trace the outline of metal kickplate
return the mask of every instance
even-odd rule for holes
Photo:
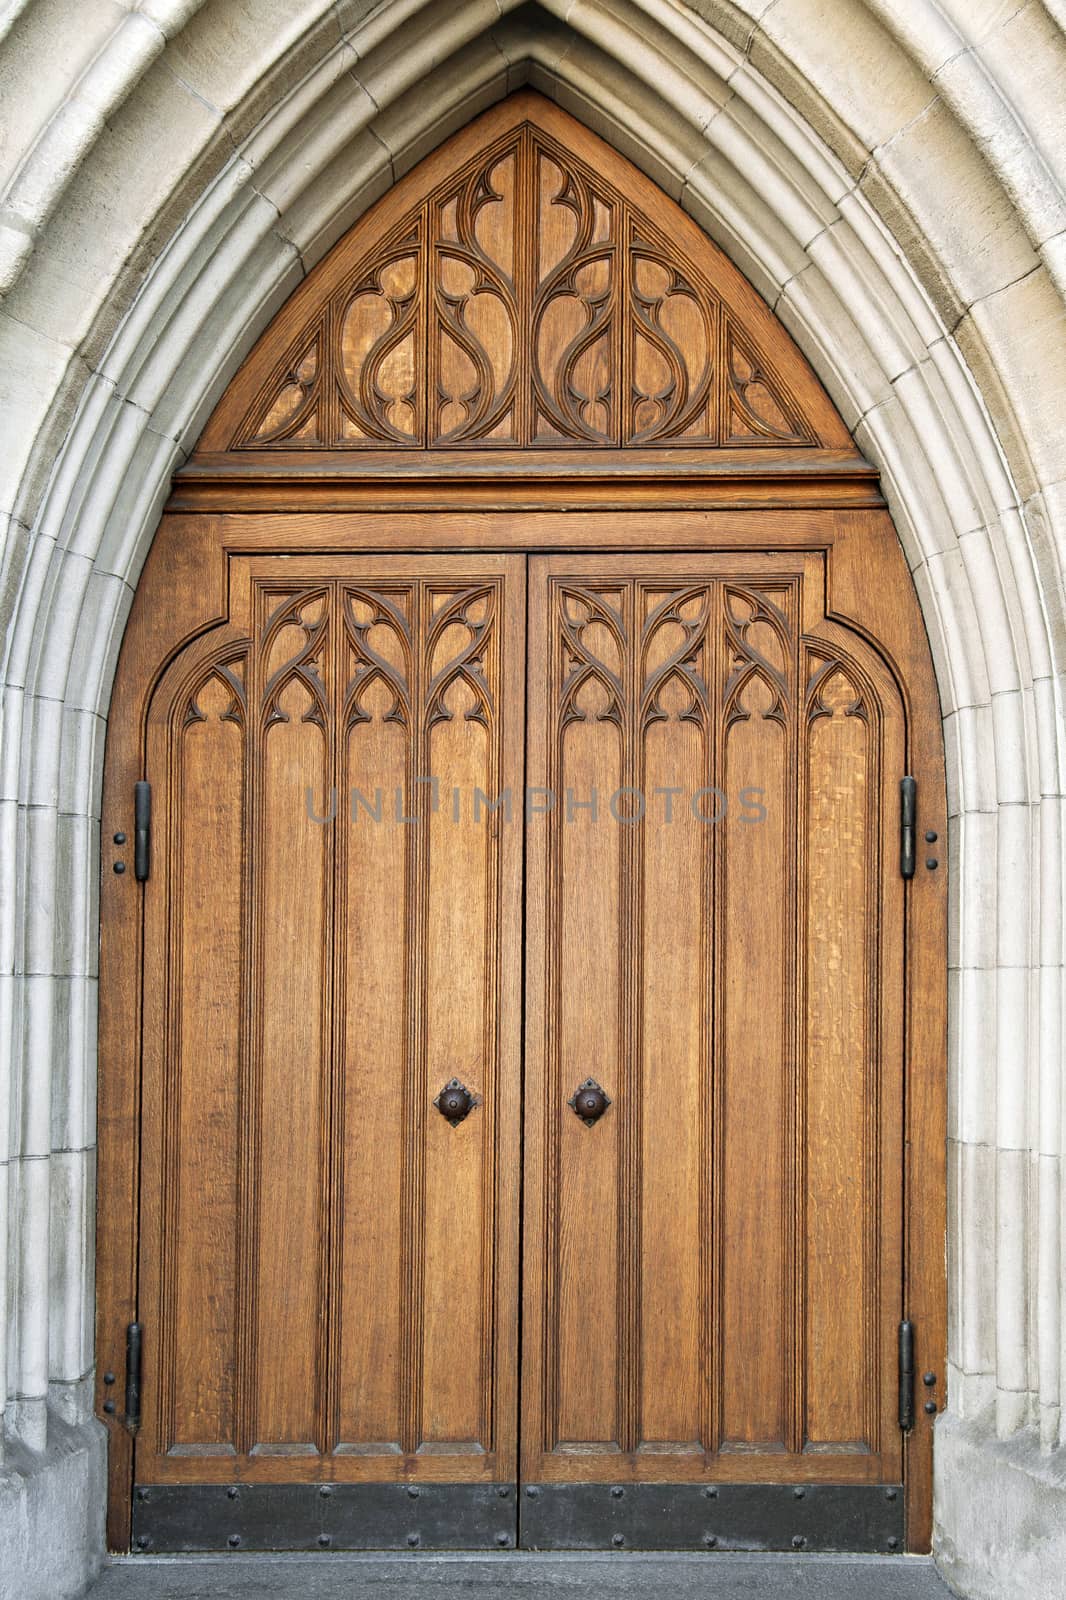
[[[136,1485],[133,1500],[133,1551],[142,1553],[214,1551],[398,1550],[423,1549],[446,1550],[513,1549],[515,1545],[515,1485],[409,1485],[408,1484]]]
[[[524,1486],[520,1494],[520,1545],[538,1550],[661,1550],[902,1552],[904,1545],[904,1493],[901,1485],[659,1485],[543,1484]]]
[[[665,1550],[892,1553],[904,1550],[904,1498],[902,1485],[818,1485],[541,1484],[524,1486],[517,1496],[521,1548],[546,1551]],[[139,1485],[133,1496],[133,1548],[135,1552],[366,1550],[478,1550],[515,1548],[516,1489],[514,1485],[293,1484],[285,1485]]]

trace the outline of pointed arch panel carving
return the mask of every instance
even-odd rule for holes
[[[522,92],[485,115],[427,159],[340,242],[279,315],[224,398],[200,446],[210,452],[522,449],[847,447],[850,442],[817,380],[789,338],[747,282],[672,200],[587,130],[534,93]]]

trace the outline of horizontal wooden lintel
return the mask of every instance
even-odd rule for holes
[[[426,509],[444,504],[517,509],[572,506],[597,507],[755,508],[763,506],[871,507],[883,505],[876,469],[857,453],[814,449],[661,450],[589,451],[415,451],[327,453],[306,451],[250,452],[196,456],[176,474],[170,510],[327,511],[381,507]]]

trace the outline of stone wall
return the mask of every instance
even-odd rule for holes
[[[75,1592],[100,1555],[100,1436],[91,1418],[98,813],[103,735],[115,659],[133,588],[174,470],[256,334],[315,261],[390,183],[457,126],[519,84],[532,83],[601,133],[673,194],[746,272],[796,336],[883,478],[928,623],[944,706],[951,807],[950,1392],[937,1450],[938,1550],[945,1575],[972,1596],[1053,1595],[1066,1563],[1063,1110],[1063,548],[1066,537],[1066,50],[1063,0],[439,0],[0,0],[0,492],[3,703],[0,752],[0,1369],[6,1458],[0,1466],[0,1566],[24,1600]]]

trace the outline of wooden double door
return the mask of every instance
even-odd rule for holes
[[[123,1101],[140,1139],[131,1252],[133,1456],[113,1444],[136,1548],[903,1548],[905,1468],[898,1344],[905,1303],[906,884],[900,872],[899,793],[913,738],[902,666],[908,624],[883,645],[900,573],[888,518],[857,519],[832,605],[828,538],[794,538],[791,547],[379,554],[235,548],[211,604],[170,621],[180,649],[144,622],[127,669],[144,707],[126,766],[112,760],[112,798],[142,780],[138,866],[139,969],[111,1004],[140,1010],[139,1097]],[[174,536],[176,586],[194,586],[195,543]],[[115,1328],[103,1410],[123,1410]],[[132,867],[132,827],[107,848]],[[112,897],[134,892],[133,872],[108,882]]]

